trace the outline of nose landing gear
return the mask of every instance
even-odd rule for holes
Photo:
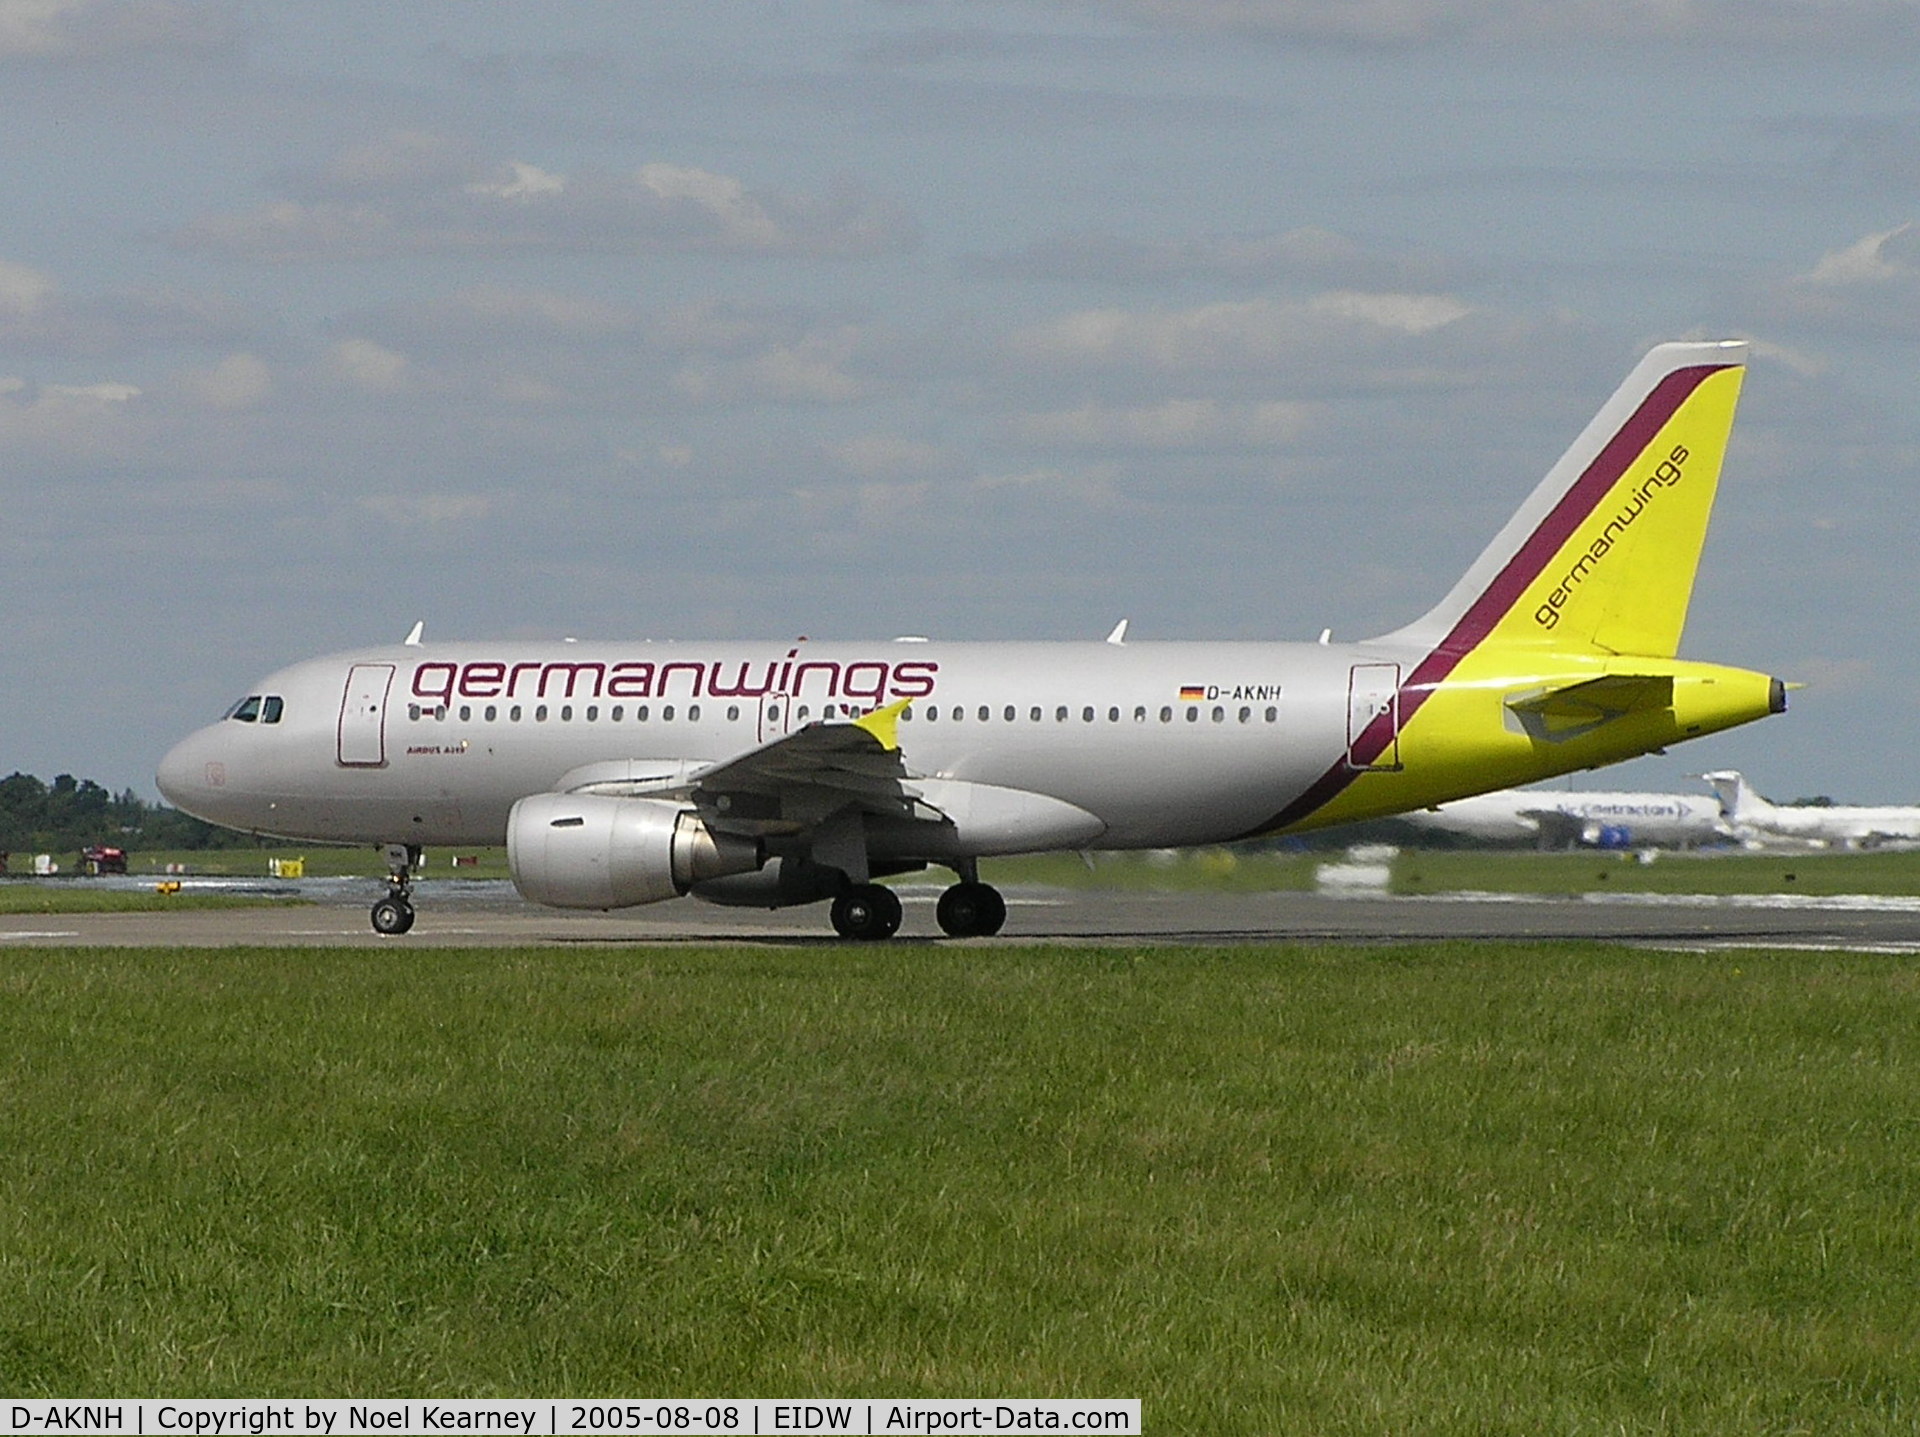
[[[384,936],[399,936],[408,932],[414,924],[415,913],[411,900],[413,874],[419,864],[422,851],[419,845],[388,844],[383,850],[387,866],[388,894],[374,903],[370,914],[373,930]]]

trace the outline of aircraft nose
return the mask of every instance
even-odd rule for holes
[[[163,796],[176,807],[186,812],[201,816],[210,799],[218,795],[226,783],[225,764],[216,756],[216,746],[209,731],[202,729],[176,744],[162,759],[156,771],[156,785]]]

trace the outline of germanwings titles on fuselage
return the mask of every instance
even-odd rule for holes
[[[888,937],[900,923],[899,901],[877,878],[939,863],[957,874],[937,909],[941,929],[957,936],[998,931],[1005,902],[976,872],[981,857],[1057,848],[1139,848],[1221,841],[1381,816],[1616,761],[1781,710],[1785,686],[1765,675],[1675,657],[1746,357],[1740,344],[1662,345],[1643,361],[1446,598],[1417,622],[1375,640],[1347,643],[1124,643],[1124,624],[1106,642],[410,643],[309,660],[267,678],[222,721],[184,740],[160,765],[161,790],[183,809],[252,832],[385,845],[393,871],[374,926],[397,934],[412,925],[411,864],[424,844],[505,842],[516,883],[528,898],[564,907],[614,908],[690,894],[717,902],[771,906],[827,900],[843,936]]]

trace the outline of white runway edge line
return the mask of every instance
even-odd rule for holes
[[[1460,890],[1413,895],[1387,895],[1390,900],[1421,904],[1550,904],[1577,903],[1597,906],[1788,911],[1920,913],[1920,896],[1864,894],[1814,895],[1774,893],[1743,894],[1591,892],[1571,894],[1482,890]],[[1317,894],[1321,897],[1348,897],[1344,894]]]
[[[103,1400],[9,1399],[0,1404],[0,1433],[73,1434],[163,1434],[167,1437],[258,1437],[262,1434],[310,1433],[319,1437],[401,1437],[405,1434],[679,1434],[683,1437],[746,1437],[750,1434],[914,1434],[1064,1432],[1136,1434],[1143,1430],[1140,1399],[573,1399],[115,1399]]]

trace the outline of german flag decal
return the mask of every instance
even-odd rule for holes
[[[1203,686],[1182,686],[1180,693],[1180,700],[1187,702],[1202,702],[1206,699],[1207,689]]]

